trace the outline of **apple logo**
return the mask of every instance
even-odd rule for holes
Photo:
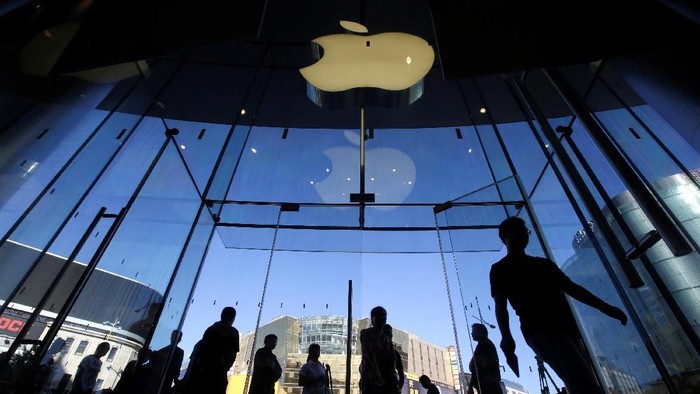
[[[416,167],[411,157],[398,149],[378,147],[366,149],[366,171],[365,180],[367,193],[375,193],[375,203],[385,203],[396,204],[403,203],[412,191],[415,184]],[[328,177],[313,184],[317,193],[325,203],[348,203],[350,193],[357,193],[359,185],[359,173],[360,139],[359,132],[346,130],[344,134],[350,145],[328,148],[322,152],[331,161],[331,166],[325,169]],[[389,210],[395,208],[390,206],[369,206],[374,209],[383,210]]]
[[[423,90],[423,79],[431,69],[435,56],[434,51],[428,42],[421,38],[407,33],[391,32],[368,35],[368,29],[359,23],[347,21],[340,21],[340,25],[350,34],[333,34],[316,38],[312,41],[314,58],[319,60],[310,66],[299,69],[300,73],[308,83],[307,94],[311,100],[321,107],[353,104],[359,101],[358,96],[362,95],[363,103],[388,106],[409,105],[421,97]]]

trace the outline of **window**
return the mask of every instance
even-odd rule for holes
[[[109,362],[113,361],[116,356],[118,349],[119,348],[113,347],[111,348],[106,360]]]
[[[82,340],[84,341],[81,341],[76,349],[75,354],[79,356],[84,354],[84,352],[87,347],[89,342],[86,340]]]
[[[74,342],[74,338],[70,337],[65,340],[65,343],[61,350],[61,353],[67,353],[69,352],[73,342]]]

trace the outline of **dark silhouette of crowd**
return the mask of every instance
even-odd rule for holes
[[[621,309],[607,303],[570,279],[552,260],[528,255],[525,250],[529,242],[530,231],[522,218],[510,217],[499,224],[499,236],[506,249],[506,255],[491,266],[489,277],[491,292],[495,306],[495,316],[501,336],[500,347],[509,366],[519,376],[519,368],[515,342],[510,327],[508,305],[512,307],[518,317],[523,338],[539,359],[546,362],[561,379],[569,394],[589,394],[604,393],[573,315],[567,296],[592,307],[625,325],[628,317]],[[221,310],[220,319],[209,326],[193,348],[186,373],[179,379],[185,353],[178,345],[182,338],[182,331],[172,330],[169,345],[154,351],[145,347],[120,373],[120,379],[110,392],[117,394],[189,394],[193,393],[226,394],[229,373],[239,352],[239,331],[233,326],[236,316],[235,308],[228,306]],[[387,322],[387,309],[377,305],[370,312],[370,325],[359,332],[361,354],[359,386],[362,394],[400,394],[405,385],[404,365],[393,341],[393,329]],[[470,376],[467,386],[467,394],[502,394],[501,368],[497,348],[489,338],[487,327],[481,323],[472,324],[471,337],[476,343],[469,366]],[[264,337],[264,345],[256,350],[247,394],[275,394],[275,384],[282,378],[283,368],[273,351],[277,347],[278,336],[270,334]],[[331,394],[330,365],[320,363],[321,347],[315,343],[308,347],[308,359],[299,372],[299,385],[303,387],[302,394]],[[102,364],[101,358],[110,351],[110,343],[102,342],[94,352],[83,359],[74,375],[70,393],[93,393]],[[428,394],[439,394],[441,389],[426,375],[421,375],[419,381]],[[154,323],[154,319],[144,319],[133,326],[139,335],[146,337]]]

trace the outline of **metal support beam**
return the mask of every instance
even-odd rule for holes
[[[614,143],[583,103],[560,71],[554,68],[544,68],[544,72],[569,107],[587,130],[592,138],[610,161],[624,183],[643,211],[660,234],[668,247],[675,256],[682,256],[691,252],[692,248],[681,231],[676,226],[666,211],[623,156]]]

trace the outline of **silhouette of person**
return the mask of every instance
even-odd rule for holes
[[[584,393],[588,394],[603,393],[584,349],[580,333],[565,295],[568,295],[581,302],[595,308],[626,325],[627,317],[623,311],[605,302],[566,276],[552,260],[530,256],[524,252],[529,240],[529,231],[523,219],[512,217],[503,221],[499,226],[499,237],[506,247],[508,253],[504,258],[492,265],[490,273],[491,292],[495,302],[495,311],[499,329],[502,335],[501,348],[508,359],[515,359],[515,343],[510,329],[507,308],[508,301],[519,317],[522,334],[527,343],[537,355],[551,367],[563,381],[569,393],[574,394]]]
[[[472,338],[477,342],[472,359],[469,364],[469,369],[472,376],[467,389],[467,394],[474,394],[473,388],[476,387],[479,394],[502,394],[501,385],[500,366],[496,348],[492,341],[488,338],[488,331],[485,325],[480,323],[472,324]]]
[[[143,347],[139,350],[137,358],[128,362],[120,374],[120,378],[112,390],[113,394],[135,394],[144,393],[151,374],[149,366],[144,364],[149,363],[151,354],[152,353],[151,349]]]
[[[440,394],[440,391],[434,383],[433,384],[431,380],[428,376],[424,375],[419,376],[419,382],[423,388],[427,389],[427,394]]]
[[[267,334],[264,339],[264,346],[256,351],[254,359],[253,371],[249,390],[248,394],[274,394],[274,385],[280,378],[282,374],[282,369],[275,355],[272,351],[276,346],[278,338],[273,334]]]
[[[303,387],[302,394],[324,394],[325,388],[329,386],[327,371],[329,368],[328,364],[325,366],[319,362],[320,352],[320,345],[314,343],[309,346],[307,362],[301,367],[299,374],[299,385]]]
[[[396,363],[395,358],[396,354],[391,340],[386,334],[383,329],[387,319],[387,312],[383,307],[377,306],[371,310],[370,314],[371,322],[371,326],[360,331],[361,350],[362,358],[360,366],[360,388],[363,394],[399,394],[398,379],[396,373]]]
[[[102,362],[100,358],[107,354],[110,349],[110,344],[107,342],[102,342],[97,347],[94,353],[83,358],[78,367],[72,386],[71,394],[83,394],[92,393],[94,389],[98,375],[102,366]]]
[[[404,368],[402,362],[400,355],[398,351],[394,346],[394,353],[396,374],[397,374],[398,381],[397,385],[400,392],[402,389],[404,384],[405,378]],[[393,348],[393,327],[388,324],[383,325],[383,330],[385,334],[392,343]]]
[[[187,392],[192,393],[225,394],[228,382],[227,373],[235,361],[239,348],[239,332],[233,325],[236,315],[235,308],[228,306],[221,311],[221,320],[208,327],[200,341],[196,344],[190,359],[190,365],[188,371]]]
[[[153,377],[150,381],[148,392],[156,393],[160,384],[160,376],[167,363],[171,350],[174,347],[172,359],[165,374],[165,378],[160,394],[173,393],[173,386],[177,383],[184,356],[184,350],[176,345],[182,340],[182,332],[178,330],[173,330],[170,339],[170,344],[152,353],[150,361],[151,369],[153,373]]]

